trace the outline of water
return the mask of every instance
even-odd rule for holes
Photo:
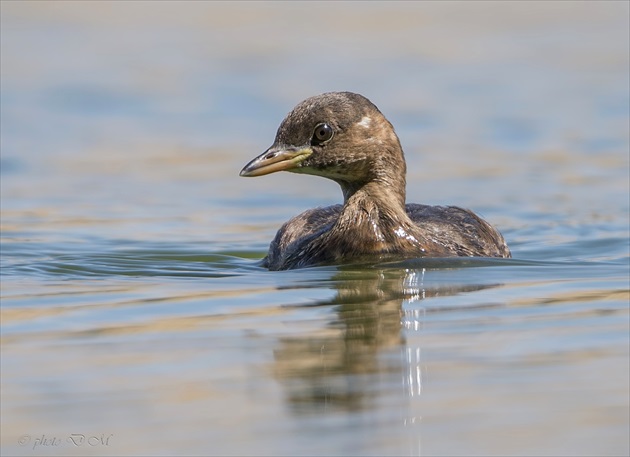
[[[8,455],[629,455],[629,171],[628,4],[623,2],[448,3],[289,3],[2,2],[2,165],[2,349],[1,448]],[[370,97],[395,125],[407,154],[409,201],[470,207],[501,228],[515,259],[424,259],[363,267],[325,267],[270,273],[258,266],[279,224],[306,208],[340,202],[337,186],[320,178],[282,174],[253,179],[238,178],[240,167],[271,144],[279,120],[301,99],[328,90],[352,90]]]

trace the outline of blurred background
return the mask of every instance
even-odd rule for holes
[[[628,454],[628,280],[630,97],[629,3],[620,1],[279,2],[129,1],[4,1],[0,3],[2,302],[2,454],[84,455],[87,450],[67,441],[69,434],[115,435],[111,442],[88,449],[93,454],[311,454],[383,455]],[[241,167],[271,144],[280,121],[302,98],[338,89],[361,93],[373,101],[395,126],[408,161],[408,201],[470,207],[502,230],[517,261],[487,268],[408,266],[399,271],[345,273],[326,268],[272,275],[256,266],[281,223],[307,208],[341,202],[336,184],[319,178],[285,173],[253,179],[238,178]],[[367,328],[373,332],[361,344],[347,337]],[[64,444],[44,448],[42,436],[59,438]]]
[[[19,185],[3,180],[3,208],[10,211],[18,201],[61,218],[72,217],[92,220],[96,214],[108,220],[122,212],[167,211],[173,219],[212,216],[199,235],[219,241],[236,233],[240,244],[246,235],[237,227],[216,218],[238,205],[247,204],[273,213],[270,203],[290,194],[288,211],[273,215],[273,222],[309,205],[339,202],[337,185],[315,178],[285,174],[261,179],[235,179],[242,165],[270,145],[283,116],[302,99],[325,91],[346,90],[362,93],[376,103],[397,129],[409,162],[409,199],[416,202],[473,206],[482,212],[491,211],[499,198],[515,210],[563,213],[563,220],[599,214],[603,217],[628,207],[626,174],[613,183],[606,171],[627,168],[628,120],[628,5],[623,2],[358,2],[300,2],[39,2],[3,2],[2,9],[2,171],[23,170]],[[151,224],[159,239],[174,237],[189,239],[199,226],[172,224]],[[595,188],[571,202],[557,192],[558,179],[562,180],[561,193],[567,187]],[[502,209],[494,223],[512,224]],[[466,178],[483,178],[484,186],[468,183]],[[550,169],[563,169],[559,177],[544,172]],[[263,221],[247,213],[247,223]],[[51,205],[40,197],[57,198]],[[267,241],[273,228],[261,235]]]

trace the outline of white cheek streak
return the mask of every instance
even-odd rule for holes
[[[369,128],[372,120],[369,116],[364,116],[357,124],[365,128]]]

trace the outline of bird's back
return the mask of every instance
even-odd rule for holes
[[[426,238],[444,247],[450,256],[477,256],[510,258],[511,254],[503,237],[496,229],[471,211],[453,206],[434,206],[415,204],[406,204],[406,213]],[[327,248],[316,241],[321,236],[330,231],[342,212],[343,205],[334,205],[327,207],[313,208],[298,215],[286,222],[278,231],[270,246],[268,254],[264,261],[264,265],[273,270],[284,269],[317,264],[324,260],[334,259],[336,255],[329,255],[321,250]],[[339,246],[329,246],[332,252]],[[311,249],[317,243],[318,249]]]
[[[330,230],[339,217],[342,209],[342,204],[325,207],[319,207],[308,210],[292,218],[281,226],[270,245],[268,254],[263,263],[268,268],[272,270],[295,268],[295,263],[303,263],[302,254],[309,243]]]
[[[511,254],[502,234],[487,222],[469,210],[454,206],[433,206],[417,204],[406,204],[406,211],[411,220],[431,239],[435,241],[457,256],[474,256],[510,258]]]

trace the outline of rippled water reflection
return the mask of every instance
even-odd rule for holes
[[[1,446],[6,455],[628,455],[629,324],[628,5],[623,3],[428,3],[150,3],[2,2],[2,171]],[[408,159],[408,194],[410,201],[470,207],[498,226],[508,240],[515,259],[419,259],[375,265],[312,268],[270,273],[258,265],[280,223],[306,208],[340,202],[339,189],[321,179],[287,174],[249,180],[237,178],[241,166],[271,143],[278,122],[298,100],[325,90],[355,90],[370,97],[396,126]]]

